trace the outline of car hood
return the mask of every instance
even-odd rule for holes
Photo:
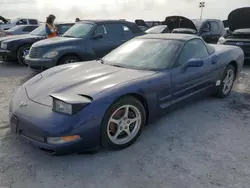
[[[83,62],[65,65],[59,66],[48,70],[33,78],[24,84],[28,97],[35,102],[45,105],[50,106],[52,105],[52,99],[50,96],[51,94],[56,95],[65,95],[73,97],[79,97],[79,95],[85,95],[90,97],[94,99],[97,94],[101,92],[114,86],[150,75],[154,74],[156,72],[150,71],[136,70],[116,67],[102,64],[98,61],[92,61],[88,62]]]
[[[53,37],[55,38],[51,38],[40,41],[34,44],[33,43],[33,47],[39,47],[56,46],[67,45],[74,44],[79,41],[84,40],[81,38],[77,38],[61,37]]]
[[[195,34],[193,35],[197,34],[197,31],[192,29],[184,28],[177,28],[173,30],[172,33],[176,33],[191,34]]]
[[[38,39],[42,38],[40,39],[44,38],[43,36],[39,36],[27,34],[22,34],[24,35],[15,35],[11,36],[3,37],[0,38],[0,42],[4,42],[3,41],[7,43],[8,42],[10,42],[18,40],[34,39]]]
[[[189,19],[185,17],[179,16],[170,16],[165,18],[165,23],[172,32],[173,29],[180,28],[185,28],[192,29],[196,31],[197,31],[197,29],[195,25],[192,20]]]
[[[234,31],[238,29],[250,28],[250,7],[244,7],[246,8],[242,8],[236,9],[230,13],[228,17],[228,21],[229,27],[231,31]]]
[[[250,28],[246,29],[238,29],[233,32],[233,35],[245,35],[243,34],[247,35],[250,35]]]
[[[9,21],[2,16],[0,16],[0,20],[4,22],[4,24],[7,24],[8,22]]]

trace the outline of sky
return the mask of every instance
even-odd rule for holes
[[[192,19],[199,18],[201,10],[200,11],[199,4],[200,0],[0,0],[0,15],[12,19],[20,17],[36,18],[40,21],[45,21],[46,17],[51,13],[57,16],[57,21],[74,21],[76,17],[83,19],[126,19],[132,21],[136,19],[153,20],[164,20],[166,16],[179,15],[187,17]],[[250,6],[250,0],[202,0],[206,2],[203,12],[203,18],[215,18],[224,20],[232,10],[242,7]]]

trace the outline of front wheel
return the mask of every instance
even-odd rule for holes
[[[24,45],[20,47],[17,51],[17,57],[18,63],[22,64],[23,65],[28,66],[28,65],[25,61],[25,56],[28,55],[29,51],[31,46],[29,45]]]
[[[63,57],[59,62],[59,65],[67,64],[71,63],[78,62],[80,61],[78,57],[76,56],[65,56],[67,57]]]
[[[228,65],[228,66],[225,71],[223,75],[222,79],[217,91],[216,96],[220,98],[224,98],[228,96],[231,91],[234,84],[236,75],[235,73],[235,69],[232,65]]]
[[[146,120],[146,113],[144,108],[140,101],[133,97],[125,97],[121,99],[112,105],[106,112],[102,122],[101,132],[102,144],[105,147],[111,149],[122,149],[129,146],[135,142],[140,135],[145,124]]]

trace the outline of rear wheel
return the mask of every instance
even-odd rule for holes
[[[80,60],[77,56],[65,56],[67,57],[63,57],[59,62],[59,65],[67,64],[77,62],[81,61]]]
[[[25,61],[25,56],[28,55],[29,51],[31,46],[29,45],[24,45],[20,47],[19,48],[17,51],[17,59],[19,63],[23,65],[28,66],[28,65]]]
[[[102,124],[101,131],[102,145],[107,148],[112,149],[122,149],[129,146],[135,142],[140,135],[145,124],[146,120],[146,113],[144,108],[140,101],[133,97],[124,97],[112,105],[107,111],[103,119]]]
[[[225,71],[223,75],[222,79],[217,91],[216,96],[220,98],[223,98],[228,96],[231,91],[234,84],[235,79],[236,75],[235,73],[235,69],[232,65],[228,65],[228,66]]]

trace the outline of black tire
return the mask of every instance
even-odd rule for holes
[[[17,59],[18,63],[23,65],[28,66],[28,65],[25,61],[24,56],[23,58],[24,54],[24,51],[30,49],[31,46],[27,44],[28,45],[24,45],[18,48],[17,53]]]
[[[59,62],[58,65],[68,64],[69,62],[73,63],[74,62],[78,62],[81,60],[76,56],[67,56],[63,57]]]
[[[227,97],[230,93],[233,87],[235,81],[236,75],[235,69],[234,66],[230,65],[228,65],[223,74],[220,84],[217,88],[215,95],[215,96],[219,98],[223,98]],[[233,82],[231,86],[228,91],[229,92],[224,93],[226,92],[223,92],[224,85],[224,81],[227,75],[228,71],[233,71],[233,75],[234,77]]]
[[[111,105],[107,111],[106,112],[102,121],[101,130],[101,142],[102,146],[108,149],[111,149],[116,150],[125,148],[131,145],[137,140],[141,133],[146,122],[146,112],[144,107],[140,101],[135,98],[131,96],[127,96],[127,97],[122,98],[118,101]],[[116,110],[125,105],[130,105],[138,109],[138,111],[140,114],[141,119],[140,123],[137,123],[140,125],[138,129],[138,131],[132,139],[126,143],[121,144],[117,144],[111,141],[108,134],[108,125],[109,121],[113,114]]]

